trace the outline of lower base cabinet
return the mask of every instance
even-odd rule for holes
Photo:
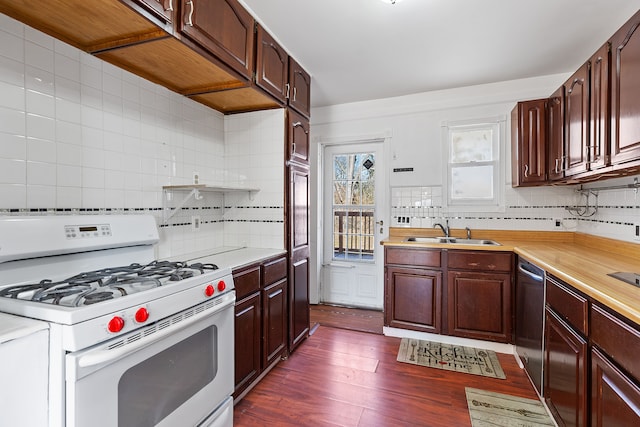
[[[547,306],[545,318],[545,349],[544,372],[545,376],[544,387],[545,402],[557,420],[561,420],[562,424],[567,427],[573,426],[577,427],[588,425],[587,401],[588,403],[587,375],[588,365],[587,361],[588,353],[588,345],[585,339],[578,334]]]
[[[235,386],[233,395],[234,399],[238,399],[255,384],[262,374],[287,353],[287,322],[288,318],[287,301],[287,257],[279,257],[244,267],[233,272],[237,301],[235,307]]]

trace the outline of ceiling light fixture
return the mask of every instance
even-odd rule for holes
[[[395,3],[402,1],[400,0],[380,0],[384,2],[384,3],[391,4],[397,4]]]

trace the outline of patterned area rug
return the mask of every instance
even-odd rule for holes
[[[496,353],[490,350],[479,349],[475,348],[407,338],[402,338],[397,358],[400,362],[435,368],[496,378],[505,379],[505,375],[498,360]]]
[[[472,427],[525,427],[556,426],[553,422],[540,401],[497,393],[471,388],[465,388]]]

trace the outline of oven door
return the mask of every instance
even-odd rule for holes
[[[234,366],[233,358],[234,340],[234,324],[233,307],[235,299],[234,292],[220,297],[216,306],[202,309],[208,302],[158,322],[154,325],[118,338],[117,347],[108,349],[110,343],[71,354],[66,355],[66,425],[72,427],[95,426],[196,426],[204,420],[232,394]]]

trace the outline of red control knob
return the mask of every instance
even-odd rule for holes
[[[120,332],[123,328],[125,323],[124,319],[118,316],[114,316],[109,322],[107,326],[108,330],[113,333]]]
[[[149,316],[149,313],[147,309],[143,307],[141,307],[136,311],[135,316],[135,321],[139,323],[143,323],[148,320]]]
[[[220,280],[217,285],[218,291],[222,292],[223,291],[226,289],[226,283],[222,280]]]
[[[209,284],[205,289],[205,295],[208,297],[210,297],[214,294],[215,290],[213,286],[214,285]]]

